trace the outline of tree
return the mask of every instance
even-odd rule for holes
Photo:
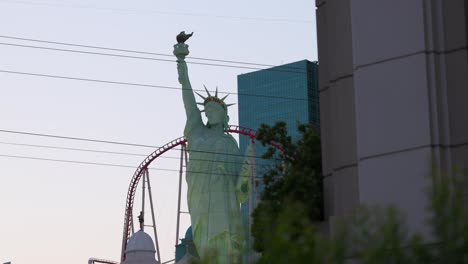
[[[301,244],[304,239],[304,230],[310,222],[322,220],[323,210],[320,138],[315,129],[308,124],[299,124],[297,127],[300,134],[300,139],[294,143],[288,133],[285,122],[278,122],[274,126],[262,125],[258,131],[257,138],[264,146],[270,146],[262,158],[276,160],[275,167],[264,175],[264,190],[261,196],[261,200],[253,213],[252,235],[254,239],[254,250],[264,253],[262,259],[266,259],[269,253],[268,249],[273,238],[274,232],[282,228],[279,224],[284,215],[284,208],[288,208],[288,214],[294,216],[290,223],[294,228],[288,228],[287,232],[290,239],[289,243],[297,243]],[[282,148],[281,152],[268,144],[273,142]],[[290,212],[292,208],[295,212]]]

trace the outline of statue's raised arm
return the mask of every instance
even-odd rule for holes
[[[176,38],[178,42],[174,47],[174,54],[177,58],[178,79],[180,84],[182,85],[182,92],[184,105],[187,119],[186,126],[186,132],[192,130],[193,126],[203,125],[200,111],[198,108],[189,78],[187,64],[184,58],[189,54],[188,45],[184,43],[193,33],[189,34],[185,34],[185,32],[181,32]]]

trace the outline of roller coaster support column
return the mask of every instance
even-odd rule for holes
[[[144,220],[145,210],[145,182],[148,174],[148,170],[147,168],[144,172],[143,176],[142,189],[142,206],[141,215],[143,218]],[[139,221],[140,225],[140,228],[143,232],[144,230],[144,223]]]
[[[156,225],[154,209],[153,202],[151,187],[148,169],[146,169],[146,178],[148,186],[148,191],[150,203],[151,211],[152,215],[153,231],[154,229],[155,243],[158,260],[158,263],[162,263],[161,257],[160,256],[160,252],[158,238]]]
[[[186,150],[186,145],[185,143],[181,145],[180,167],[179,176],[179,180],[178,199],[177,220],[176,237],[175,245],[177,245],[179,240],[179,234],[180,218],[181,210],[180,212],[181,202],[181,198],[183,171],[184,157],[184,153]]]

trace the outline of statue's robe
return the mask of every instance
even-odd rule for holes
[[[200,257],[209,254],[217,254],[218,263],[239,263],[241,258],[244,239],[240,211],[240,203],[246,200],[249,191],[244,192],[238,191],[239,181],[249,182],[248,177],[239,175],[243,159],[236,141],[231,135],[225,134],[213,136],[209,128],[202,123],[201,118],[196,117],[188,121],[184,133],[188,141],[189,158],[186,177],[188,188],[188,204],[191,220],[194,242]]]

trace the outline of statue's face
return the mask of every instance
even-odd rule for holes
[[[213,125],[222,124],[225,122],[226,118],[226,113],[222,107],[217,103],[213,102],[210,102],[206,104],[205,109],[205,114],[208,120],[209,124]]]

